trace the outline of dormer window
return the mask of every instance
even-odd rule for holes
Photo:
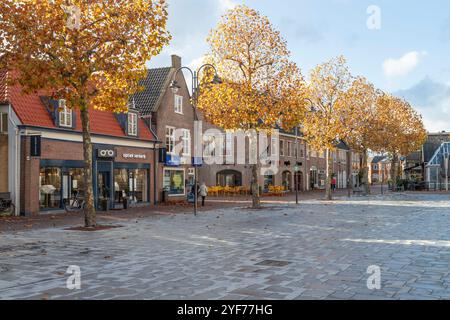
[[[174,109],[175,113],[182,114],[183,114],[183,96],[177,95],[175,95],[174,98]]]
[[[71,109],[66,106],[66,100],[62,99],[61,98],[58,102],[59,114],[59,126],[64,127],[72,128],[73,126],[73,120],[72,118],[73,114]]]
[[[127,126],[128,130],[128,135],[131,136],[137,136],[138,134],[138,114],[136,113],[131,112],[129,113],[128,114],[128,122]]]

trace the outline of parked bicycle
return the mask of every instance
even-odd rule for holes
[[[68,213],[79,212],[84,211],[86,203],[84,197],[80,196],[80,193],[78,191],[74,192],[74,193],[72,198],[66,200],[64,204],[64,208]]]
[[[0,215],[10,215],[14,214],[15,210],[15,206],[12,201],[10,197],[10,193],[0,193]]]

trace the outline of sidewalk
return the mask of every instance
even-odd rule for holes
[[[52,228],[73,227],[84,225],[84,215],[77,213],[56,213],[54,214],[44,214],[31,217],[0,217],[0,233],[5,232],[14,232],[24,230]],[[119,223],[122,221],[136,220],[164,215],[185,214],[193,214],[193,204],[175,204],[173,205],[162,205],[137,207],[126,210],[102,212],[97,212],[97,220],[100,225],[108,224],[112,222]],[[211,211],[213,214],[215,209],[229,208],[234,207],[250,207],[252,202],[251,196],[231,196],[229,197],[208,197],[204,208],[199,202],[199,212]],[[275,196],[267,197],[262,197],[261,204],[291,203],[295,203],[295,194],[290,194],[280,197]],[[323,200],[325,195],[325,190],[312,191],[299,193],[299,201],[312,200]],[[345,189],[341,189],[333,193],[334,197],[346,197],[349,192]],[[379,186],[372,187],[372,194],[380,194],[381,190]]]

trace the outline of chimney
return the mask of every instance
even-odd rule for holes
[[[182,68],[181,67],[182,63],[181,61],[181,57],[176,55],[173,55],[171,56],[172,60],[172,67],[176,69]]]

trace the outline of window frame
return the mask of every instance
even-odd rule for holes
[[[284,148],[285,142],[285,141],[280,139],[279,142],[279,154],[281,157],[285,156]]]
[[[166,126],[165,131],[165,141],[166,153],[170,155],[174,155],[175,147],[175,132],[176,128],[171,126]],[[171,130],[171,134],[167,132],[169,131],[167,130]]]
[[[183,193],[177,194],[172,194],[169,192],[168,196],[171,197],[179,197],[186,196],[187,192],[187,188],[185,183],[186,177],[186,169],[184,168],[169,168],[165,167],[163,170],[163,189],[166,189],[167,186],[165,184],[166,172],[175,171],[182,172],[183,174],[183,180],[182,184],[183,188]]]
[[[67,107],[66,100],[64,99],[59,99],[58,102],[58,110],[59,108],[58,117],[58,123],[60,127],[69,128],[73,128],[73,110]],[[70,124],[68,124],[68,119],[70,119]]]
[[[181,140],[182,138],[182,145],[183,149],[182,156],[191,156],[191,133],[189,129],[182,129],[182,133],[183,133]],[[188,152],[185,151],[187,150]],[[187,136],[186,134],[187,132]]]
[[[183,115],[183,100],[184,100],[182,95],[174,94],[174,112],[178,114]]]
[[[138,113],[134,112],[129,112],[127,115],[127,135],[137,137],[138,135]],[[133,124],[133,120],[134,118],[134,122]]]

